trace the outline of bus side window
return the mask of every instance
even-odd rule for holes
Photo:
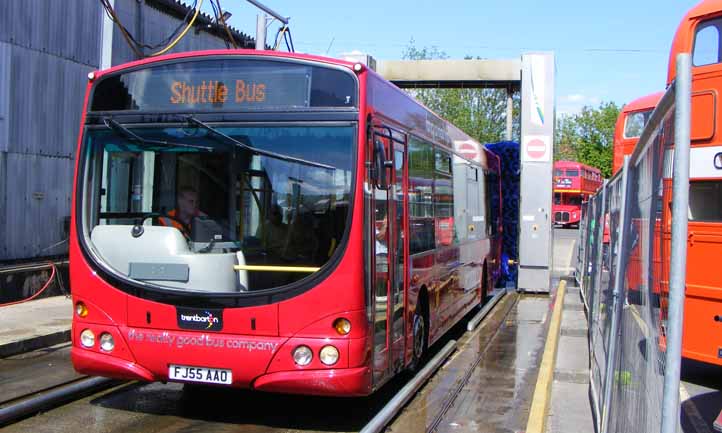
[[[441,246],[448,246],[455,242],[457,235],[455,228],[454,219],[460,217],[455,214],[455,209],[458,209],[460,203],[455,203],[455,199],[454,195],[459,185],[452,184],[451,165],[451,156],[447,153],[438,149],[435,152],[434,189],[434,208],[435,230],[436,245]]]
[[[484,187],[485,191],[485,202],[484,202],[487,224],[487,236],[492,237],[498,233],[499,215],[499,200],[498,189],[499,185],[498,176],[494,171],[489,171],[485,173],[485,183]]]
[[[718,63],[720,62],[719,32],[719,28],[722,23],[722,20],[718,19],[706,22],[699,25],[696,31],[693,52],[693,66],[700,66]]]
[[[433,200],[434,156],[433,146],[414,137],[410,137],[408,151],[408,173],[409,178],[408,197],[410,231],[409,242],[409,249],[411,255],[434,249],[435,245],[435,234]]]
[[[694,181],[690,182],[688,217],[689,221],[716,222],[722,222],[722,181],[718,180],[706,181]]]

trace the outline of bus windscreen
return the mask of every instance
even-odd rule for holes
[[[242,292],[265,290],[290,284],[315,272],[329,261],[341,243],[347,227],[353,169],[353,151],[356,132],[354,125],[257,125],[239,124],[205,128],[190,125],[129,127],[117,124],[90,128],[86,135],[85,203],[95,203],[84,208],[85,233],[97,259],[122,277],[154,284],[158,287],[185,291]]]
[[[217,112],[276,111],[301,110],[315,108],[356,108],[358,88],[353,73],[341,69],[317,66],[305,63],[275,60],[212,58],[207,60],[177,61],[117,74],[102,78],[92,91],[90,112],[125,111],[175,112]]]

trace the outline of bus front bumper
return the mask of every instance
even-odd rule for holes
[[[148,370],[133,362],[113,356],[99,353],[73,346],[71,350],[71,360],[77,372],[88,375],[107,377],[126,380],[138,380],[151,382],[156,380],[153,374]]]
[[[253,388],[257,390],[278,393],[300,394],[324,396],[344,396],[351,397],[367,395],[371,393],[371,370],[367,367],[319,370],[291,371],[282,371],[262,375],[253,382]]]

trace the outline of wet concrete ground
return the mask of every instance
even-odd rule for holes
[[[550,313],[549,299],[545,297],[535,298],[521,298],[500,329],[494,342],[472,375],[439,427],[438,431],[495,432],[515,432],[523,430],[526,425],[544,345]]]
[[[491,316],[478,330],[466,335],[460,343],[460,349],[428,384],[389,428],[393,432],[439,431],[470,432],[517,432],[525,428],[544,344],[550,313],[549,297],[519,297],[513,294],[502,300]]]
[[[192,389],[176,383],[165,384],[157,383],[150,384],[130,383],[77,401],[6,427],[3,432],[75,432],[80,431],[101,432],[213,432],[339,431],[358,431],[370,418],[371,413],[380,409],[374,399],[336,399],[265,394],[229,389]]]
[[[74,371],[69,359],[70,353],[70,342],[55,346],[5,358],[0,358],[0,408],[7,402],[27,395],[54,387],[83,377]]]

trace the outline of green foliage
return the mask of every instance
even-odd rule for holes
[[[596,108],[585,106],[580,113],[568,116],[564,116],[557,120],[557,126],[555,136],[555,160],[565,159],[578,161],[599,168],[603,176],[609,178],[612,173],[613,145],[614,127],[621,108],[612,102],[603,102]]]
[[[505,139],[506,123],[507,89],[491,88],[466,88],[456,89],[434,88],[406,89],[413,97],[481,143],[497,142]],[[614,127],[620,108],[612,102],[603,102],[597,107],[584,107],[580,113],[558,119],[555,135],[555,159],[575,160],[599,168],[604,177],[611,177]],[[413,38],[401,54],[404,60],[433,60],[448,59],[448,55],[437,47],[416,48]],[[520,141],[520,92],[513,92],[513,140]],[[466,59],[473,59],[467,55]]]
[[[406,89],[408,93],[443,118],[447,120],[481,143],[489,143],[505,140],[506,123],[507,89],[489,88],[416,88]],[[406,60],[433,60],[448,59],[448,55],[437,47],[416,49],[413,38],[402,54],[402,58]],[[520,127],[519,123],[520,93],[516,91],[513,95],[513,139],[519,140]],[[465,59],[473,59],[468,55]]]

